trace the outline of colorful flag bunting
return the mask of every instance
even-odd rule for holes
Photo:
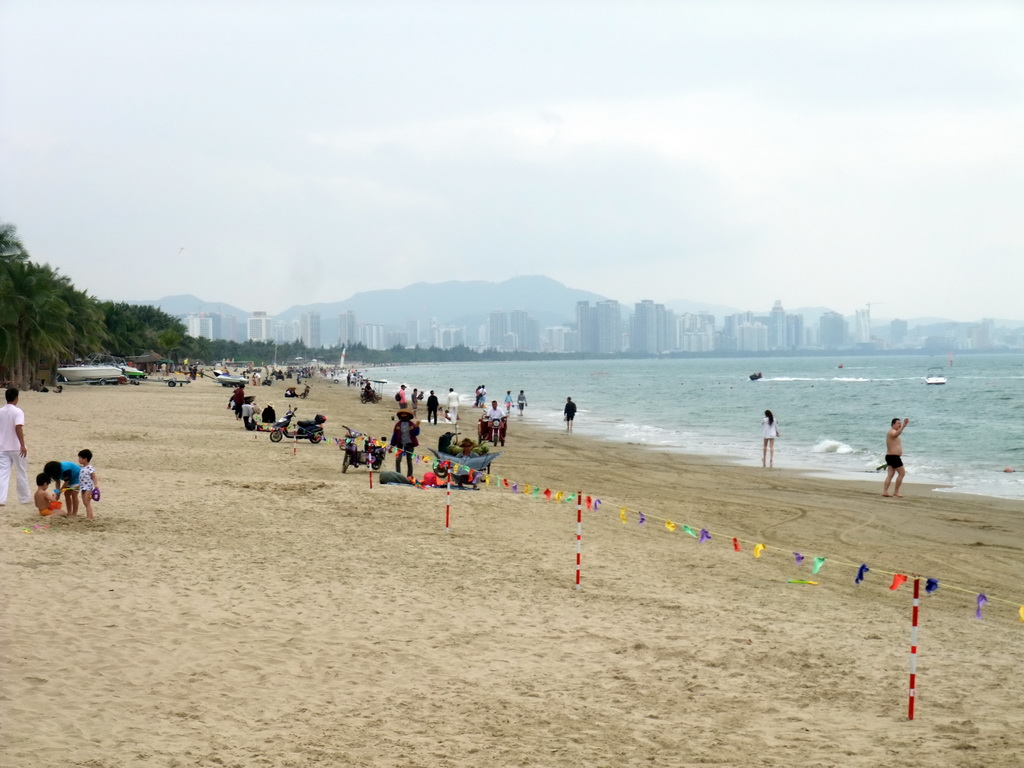
[[[894,574],[892,582],[889,589],[893,591],[897,590],[902,584],[906,582],[908,577],[902,574]]]
[[[936,591],[939,587],[939,583],[937,579],[932,578],[928,578],[925,587],[926,593],[931,593]]]
[[[817,574],[823,566],[826,560],[826,557],[816,557],[813,563],[812,574]]]
[[[754,546],[753,552],[754,558],[760,558],[761,554],[766,548],[766,547],[763,543],[759,543]]]
[[[740,545],[738,539],[734,537],[732,540],[734,550],[737,552],[741,551]]]
[[[665,524],[666,529],[671,532],[676,530],[676,525],[671,521],[666,521]]]
[[[646,519],[643,513],[639,511],[639,519],[638,523],[639,525],[643,525],[646,521]]]
[[[545,489],[543,493],[544,497],[548,500],[550,500],[552,496],[552,491],[549,489]]]
[[[600,499],[595,499],[594,501],[593,508],[595,512],[599,510],[598,509],[601,503],[602,503]]]
[[[797,552],[794,552],[795,562],[798,565],[802,564],[804,557],[803,555]]]
[[[518,493],[518,485],[517,483],[513,483],[511,487],[512,492],[514,493]]]
[[[859,584],[864,581],[865,575],[871,570],[866,564],[862,564],[859,568],[858,573],[855,579],[855,584]]]
[[[982,619],[982,606],[989,601],[985,594],[979,593],[977,597],[977,607],[975,616],[978,620]]]
[[[684,525],[682,529],[684,533],[687,533],[697,539],[698,535],[689,525]]]
[[[590,511],[592,507],[592,500],[591,496],[587,495],[585,499],[585,502],[587,510]]]
[[[562,491],[559,491],[555,493],[555,497],[554,497],[556,502],[561,502],[563,498],[563,494],[564,495]]]
[[[1019,610],[1020,621],[1024,622],[1024,606],[1021,606]]]
[[[626,509],[627,508],[623,507],[620,509],[620,513],[619,517],[624,525],[627,521],[627,514]]]
[[[706,529],[702,529],[700,533],[699,543],[702,543],[711,539],[710,533]]]

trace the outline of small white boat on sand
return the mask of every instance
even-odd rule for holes
[[[57,366],[58,381],[64,383],[119,383],[120,379],[126,378],[121,366],[108,359],[99,359],[97,355],[83,360],[78,360],[72,365]]]

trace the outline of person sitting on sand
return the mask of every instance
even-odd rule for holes
[[[287,388],[284,393],[284,398],[298,398],[299,396],[294,386]]]
[[[466,437],[459,445],[462,450],[458,457],[453,463],[455,466],[452,472],[453,478],[459,488],[464,488],[468,483],[473,489],[477,489],[476,472],[466,465],[458,463],[459,459],[464,459],[473,458],[472,450],[476,443]]]
[[[59,492],[48,490],[50,479],[45,472],[38,474],[36,479],[37,487],[34,496],[34,503],[41,516],[66,516],[65,512],[61,511],[61,503],[59,500]]]

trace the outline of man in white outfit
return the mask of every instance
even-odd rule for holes
[[[0,506],[4,506],[7,500],[12,465],[16,472],[19,503],[30,504],[31,497],[27,474],[27,450],[24,437],[25,414],[17,405],[19,398],[19,390],[15,388],[8,388],[5,395],[6,403],[0,410]]]
[[[459,394],[452,388],[450,388],[447,398],[448,411],[453,422],[457,422],[458,418]]]

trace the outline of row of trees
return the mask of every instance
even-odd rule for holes
[[[185,328],[179,321],[156,308],[101,301],[74,286],[68,277],[49,265],[36,263],[31,260],[13,225],[0,221],[0,380],[25,389],[42,382],[54,380],[57,366],[96,353],[135,355],[153,349],[170,352],[185,340]]]

